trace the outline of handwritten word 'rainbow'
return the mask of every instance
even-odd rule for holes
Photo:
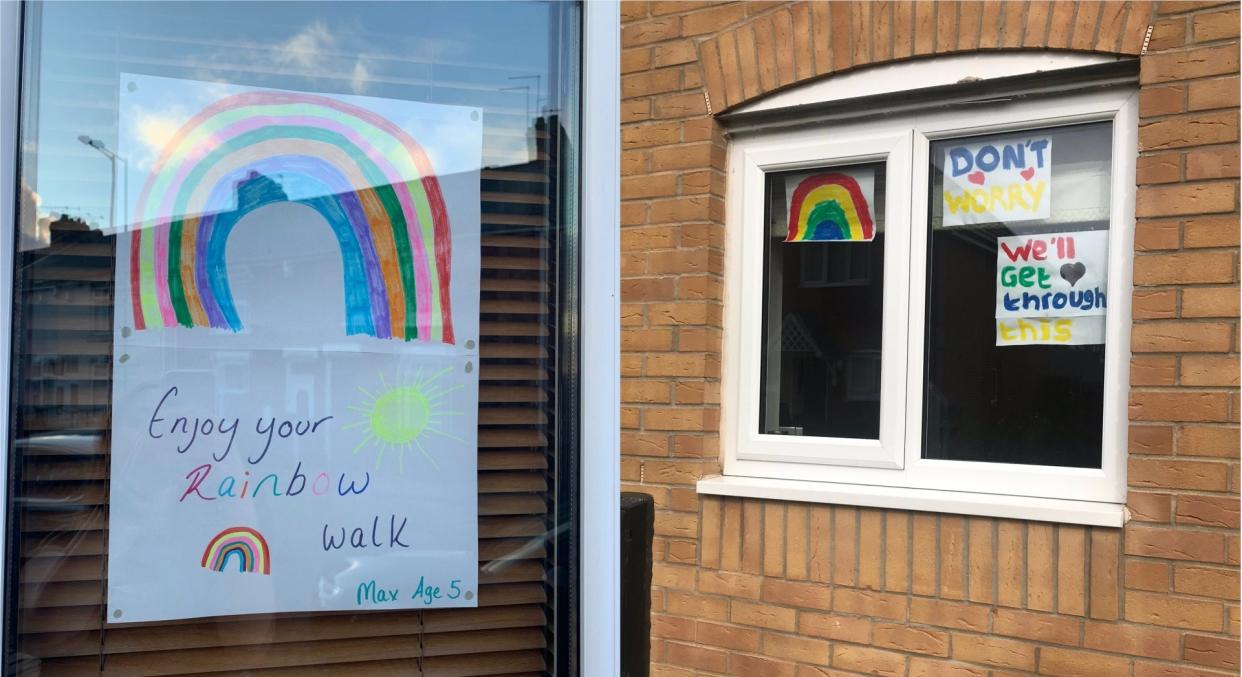
[[[201,566],[218,572],[225,570],[232,559],[237,560],[240,572],[270,574],[270,555],[267,542],[259,532],[249,527],[236,526],[223,530],[209,541],[202,556]]]
[[[790,206],[787,242],[828,241],[870,241],[874,239],[874,227],[869,206],[856,180],[848,175],[837,173],[826,173],[811,176],[799,182],[793,193]]]
[[[430,160],[414,139],[388,120],[368,110],[327,97],[292,92],[254,91],[224,97],[195,114],[165,145],[138,198],[131,242],[130,274],[135,328],[208,327],[241,331],[242,324],[232,298],[225,263],[225,244],[231,230],[246,214],[270,203],[292,201],[312,207],[331,225],[341,249],[344,272],[346,333],[389,339],[454,342],[450,296],[451,229],[443,195]],[[291,200],[271,176],[314,197]]]

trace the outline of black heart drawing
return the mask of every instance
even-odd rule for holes
[[[1085,275],[1086,269],[1085,265],[1081,262],[1077,262],[1072,264],[1064,264],[1060,269],[1060,276],[1067,281],[1073,286]]]

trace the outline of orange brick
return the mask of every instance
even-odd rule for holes
[[[882,536],[882,514],[879,510],[868,508],[859,510],[859,535],[858,556],[859,566],[858,585],[863,588],[877,590],[882,587],[884,562]]]
[[[1235,271],[1232,256],[1227,252],[1183,252],[1174,254],[1152,254],[1135,257],[1134,281],[1136,285],[1152,285],[1232,282]]]
[[[957,663],[916,657],[911,657],[910,662],[908,677],[987,677],[988,670]]]
[[[771,633],[764,633],[762,651],[766,655],[798,662],[817,664],[827,664],[829,657],[829,643],[823,640],[775,634]]]
[[[1177,152],[1166,152],[1155,154],[1145,154],[1139,157],[1137,163],[1137,180],[1140,185],[1170,183],[1181,180],[1181,154]],[[1148,235],[1141,226],[1136,232],[1136,247],[1143,243],[1142,248],[1147,249],[1146,242]],[[648,112],[644,109],[645,116],[649,116]]]
[[[870,636],[871,620],[863,617],[804,612],[799,615],[798,622],[798,633],[833,640],[863,644],[867,643]]]
[[[1225,562],[1225,538],[1223,534],[1164,527],[1159,527],[1140,525],[1131,525],[1126,528],[1125,547],[1126,554],[1171,559],[1207,562]]]
[[[1192,29],[1195,42],[1205,42],[1238,37],[1239,33],[1239,12],[1236,8],[1193,15]]]
[[[661,614],[652,614],[652,636],[661,638],[694,641],[695,637],[695,623],[694,619],[669,616]]]
[[[1014,607],[1021,606],[1023,602],[1025,553],[1024,530],[1023,524],[1010,520],[1000,520],[997,529],[997,604]]]
[[[1170,523],[1172,519],[1172,495],[1165,493],[1156,493],[1131,490],[1127,497],[1127,506],[1130,510],[1135,521]]]
[[[1239,440],[1239,431],[1237,427],[1184,426],[1180,433],[1177,445],[1178,455],[1213,456],[1221,456],[1234,457],[1238,456],[1240,447]]]
[[[765,579],[762,585],[762,599],[766,602],[783,606],[820,609],[826,610],[831,608],[831,590],[828,586],[812,583],[798,583],[773,579]]]
[[[1165,595],[1131,591],[1125,594],[1125,616],[1128,621],[1167,627],[1216,632],[1223,630],[1224,607],[1220,603],[1170,597]]]
[[[952,654],[955,659],[992,666],[1030,671],[1035,670],[1035,647],[1027,643],[994,637],[973,635],[954,632],[952,639]]]
[[[831,510],[829,506],[823,505],[816,505],[811,508],[810,523],[808,574],[811,580],[823,582],[829,582],[831,575]]]
[[[1178,291],[1173,289],[1151,289],[1137,288],[1134,293],[1132,299],[1132,317],[1137,320],[1156,319],[1173,319],[1178,316],[1177,307]]]
[[[666,609],[670,614],[694,617],[699,619],[725,621],[728,617],[728,601],[724,599],[708,597],[685,592],[669,591],[666,596]]]
[[[1229,216],[1210,216],[1196,217],[1186,220],[1184,224],[1184,246],[1190,248],[1238,246],[1240,240],[1237,215]]]
[[[1140,251],[1151,251],[1176,249],[1180,248],[1181,230],[1180,220],[1175,219],[1144,219],[1136,223],[1135,240],[1135,250]],[[1165,155],[1154,157],[1166,157]]]
[[[993,615],[993,632],[1000,635],[1049,643],[1074,645],[1078,643],[1081,623],[1075,619],[1060,615],[1028,612],[1014,609],[998,608]]]
[[[761,539],[752,536],[759,533],[762,527],[762,501],[745,500],[743,504],[743,511],[742,532],[745,536],[742,540],[741,570],[747,573],[756,574],[761,573],[762,557]]]
[[[1132,386],[1171,386],[1175,384],[1177,371],[1177,358],[1172,355],[1135,355],[1131,358],[1130,373],[1130,382]]]
[[[1185,46],[1188,29],[1188,21],[1186,17],[1177,17],[1175,18],[1159,20],[1154,23],[1148,46],[1149,51],[1159,51]]]
[[[769,604],[757,604],[735,599],[729,602],[729,621],[735,624],[754,626],[775,630],[792,631],[796,628],[796,614],[795,610],[773,606]]]
[[[1033,523],[1028,526],[1027,543],[1028,550],[1027,557],[1027,608],[1048,611],[1054,610],[1056,600],[1054,595],[1055,557],[1053,538],[1053,529],[1049,524]]]
[[[652,64],[656,67],[674,66],[696,61],[698,56],[695,44],[689,40],[679,41],[655,45],[652,51]]]
[[[787,509],[786,522],[785,556],[786,564],[786,577],[793,580],[805,580],[808,576],[807,560],[809,516],[807,506],[803,504],[790,504]]]
[[[1238,140],[1238,113],[1233,111],[1214,111],[1210,112],[1198,112],[1162,118],[1139,124],[1139,148],[1143,151],[1153,151],[1232,142]],[[1158,169],[1155,177],[1163,176],[1167,178],[1167,171],[1162,175]]]
[[[1239,52],[1233,44],[1148,55],[1143,61],[1140,77],[1141,84],[1159,83],[1225,74],[1237,73],[1239,69]]]
[[[688,13],[682,18],[682,33],[686,36],[693,36],[714,33],[727,26],[741,21],[745,15],[745,7],[741,5],[730,5]]]
[[[1171,569],[1170,565],[1162,562],[1131,559],[1126,561],[1125,568],[1125,584],[1127,589],[1134,589],[1152,592],[1166,592],[1171,589],[1170,584]]]
[[[1086,533],[1082,527],[1063,525],[1058,527],[1057,584],[1058,600],[1057,609],[1059,613],[1077,616],[1084,616],[1086,612]]]
[[[877,592],[844,588],[836,588],[833,593],[832,606],[834,611],[842,613],[849,613],[894,620],[904,620],[906,616],[907,604],[907,598],[903,596]]]
[[[936,534],[936,516],[924,513],[916,513],[913,518],[912,590],[915,594],[930,595],[937,595],[936,582],[936,564],[938,545]]]
[[[1200,422],[1224,421],[1227,415],[1228,399],[1225,393],[1207,392],[1132,392],[1130,400],[1130,419],[1135,420],[1168,420]]]
[[[1153,186],[1141,186],[1137,192],[1136,216],[1143,218],[1228,212],[1235,210],[1237,202],[1236,184],[1229,182],[1209,182],[1211,183],[1180,184]],[[1236,116],[1232,124],[1237,125]],[[1138,280],[1136,263],[1136,285]],[[1176,130],[1170,134],[1177,134]]]
[[[634,97],[645,96],[678,90],[681,86],[681,72],[675,68],[670,68],[623,75],[621,79],[621,94],[623,98],[628,99]],[[624,145],[628,149],[636,146]]]
[[[1229,287],[1190,287],[1182,290],[1182,305],[1181,316],[1187,318],[1223,317],[1236,318],[1239,314],[1239,295],[1237,286]]]
[[[833,583],[840,585],[855,585],[857,580],[857,548],[858,540],[857,527],[858,511],[853,508],[842,506],[835,506],[833,510],[833,539],[835,550],[833,557],[832,572]]]
[[[1196,81],[1189,84],[1187,97],[1189,110],[1202,110],[1220,108],[1236,108],[1239,104],[1239,79],[1237,75],[1227,77]]]
[[[965,523],[962,517],[943,515],[940,520],[939,548],[940,560],[940,596],[949,599],[963,599],[965,587]]]
[[[948,645],[949,637],[947,632],[931,630],[923,628],[900,625],[878,623],[873,626],[872,637],[872,642],[875,646],[942,657],[947,657],[949,653]]]
[[[671,641],[666,643],[666,659],[670,664],[715,672],[724,672],[727,664],[728,654],[722,651],[689,644]]]
[[[1188,489],[1204,491],[1222,491],[1228,488],[1228,465],[1222,462],[1189,460],[1164,458],[1130,458],[1128,480],[1134,486],[1175,489]]]
[[[1176,660],[1179,656],[1179,634],[1175,631],[1158,628],[1121,623],[1108,623],[1088,622],[1085,627],[1083,638],[1083,646],[1087,648],[1115,653],[1169,660]]]
[[[1225,178],[1235,178],[1239,176],[1239,150],[1236,146],[1197,149],[1187,152],[1185,156],[1185,177],[1188,181]]]
[[[764,522],[762,534],[763,544],[763,573],[767,576],[784,576],[784,555],[785,541],[784,516],[785,508],[784,504],[777,502],[769,502],[764,505]]]
[[[1227,497],[1221,496],[1206,496],[1186,494],[1178,497],[1176,520],[1179,524],[1227,528],[1237,530],[1242,524],[1239,519],[1239,502],[1236,496]]]
[[[905,655],[864,647],[841,644],[833,644],[832,649],[831,664],[835,668],[888,677],[896,677],[904,674],[905,668]]]
[[[1173,567],[1174,590],[1179,593],[1233,600],[1239,599],[1239,572],[1235,569],[1224,569],[1180,564]]]
[[[1125,674],[1129,671],[1131,662],[1129,658],[1049,647],[1045,647],[1040,650],[1039,663],[1039,673],[1044,674],[1071,677],[1094,677],[1098,675],[1114,675]]]
[[[915,597],[910,600],[910,622],[984,633],[989,628],[989,613],[987,607],[976,605]]]
[[[885,515],[886,526],[885,531],[885,589],[889,591],[899,591],[903,592],[909,590],[909,563],[908,559],[910,540],[909,529],[910,517],[908,513],[896,511],[887,511]]]
[[[723,624],[699,621],[694,625],[695,641],[699,643],[735,651],[754,652],[758,650],[760,635],[759,631]]]
[[[1168,425],[1131,425],[1129,433],[1131,452],[1138,454],[1156,454],[1165,455],[1173,453],[1173,427]]]
[[[761,675],[775,677],[793,677],[795,666],[790,663],[757,656],[749,656],[741,654],[732,654],[730,657],[731,675]]]
[[[645,21],[625,24],[622,28],[621,43],[623,47],[631,47],[658,42],[680,36],[680,18],[674,16],[657,18]]]
[[[1220,355],[1187,355],[1182,357],[1181,364],[1181,384],[1192,386],[1239,386],[1239,362],[1237,354],[1228,356]]]
[[[1235,639],[1230,639],[1197,635],[1186,635],[1184,642],[1184,659],[1190,662],[1214,668],[1231,670],[1236,673],[1239,666],[1239,641]],[[1236,11],[1233,17],[1236,23],[1237,17]]]
[[[1186,108],[1187,86],[1180,84],[1153,87],[1145,87],[1140,90],[1139,97],[1139,113],[1141,117],[1162,116],[1182,112]]]

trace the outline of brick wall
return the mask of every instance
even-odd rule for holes
[[[1237,3],[911,2],[772,3],[626,2],[622,4],[623,488],[652,493],[657,503],[653,612],[653,674],[663,677],[710,674],[816,677],[857,673],[887,675],[1131,675],[1138,677],[1237,674],[1239,649],[1238,138],[1239,13]],[[693,482],[718,471],[724,208],[726,141],[712,114],[800,82],[869,64],[954,52],[1005,49],[1068,49],[1138,55],[1149,24],[1154,27],[1141,67],[1140,118],[1129,477],[1132,520],[1124,530],[799,503],[699,497]]]

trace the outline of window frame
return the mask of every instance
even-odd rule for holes
[[[958,512],[1119,526],[1124,520],[1129,377],[1138,87],[1127,85],[1028,98],[994,99],[960,105],[827,125],[804,125],[736,134],[730,143],[726,223],[725,319],[721,418],[723,477],[700,481],[700,492],[856,504]],[[1112,301],[1106,315],[1102,465],[1091,469],[921,458],[925,346],[930,145],[934,140],[1103,121],[1112,121],[1108,284]],[[761,360],[757,350],[748,353],[738,335],[755,311],[747,306],[747,297],[759,295],[745,259],[753,256],[753,234],[744,231],[753,222],[755,190],[762,194],[763,173],[755,174],[751,157],[762,148],[808,148],[827,133],[840,138],[909,134],[911,175],[906,187],[909,243],[907,250],[908,284],[899,303],[906,308],[903,341],[890,346],[886,312],[884,360],[891,363],[903,349],[903,446],[900,467],[862,467],[833,458],[824,438],[808,438],[828,455],[814,463],[794,462],[747,434],[750,419],[757,420],[758,411],[746,413],[744,365]],[[899,260],[896,246],[885,251],[886,276]],[[890,195],[901,191],[901,179],[890,174],[886,185]],[[763,155],[765,166],[782,167],[778,156]],[[893,223],[896,214],[890,210],[885,217]]]
[[[816,464],[843,463],[865,467],[902,468],[904,440],[905,360],[899,353],[897,358],[882,358],[879,440],[786,436],[758,432],[762,358],[734,364],[737,388],[732,391],[738,398],[738,421],[736,455],[739,460],[792,462]],[[897,183],[908,183],[911,176],[910,133],[895,134],[864,135],[840,141],[787,145],[782,143],[753,145],[739,150],[743,180],[742,222],[751,224],[762,223],[764,227],[741,235],[747,239],[738,259],[742,278],[765,277],[765,241],[769,237],[766,219],[766,172],[822,168],[883,161],[888,178],[901,177]],[[901,300],[907,285],[908,269],[895,263],[907,257],[909,222],[908,191],[886,189],[885,238],[883,298],[883,340],[886,345],[905,346],[905,306]],[[737,287],[740,298],[736,321],[739,354],[759,355],[762,340],[764,284],[742,285]]]

